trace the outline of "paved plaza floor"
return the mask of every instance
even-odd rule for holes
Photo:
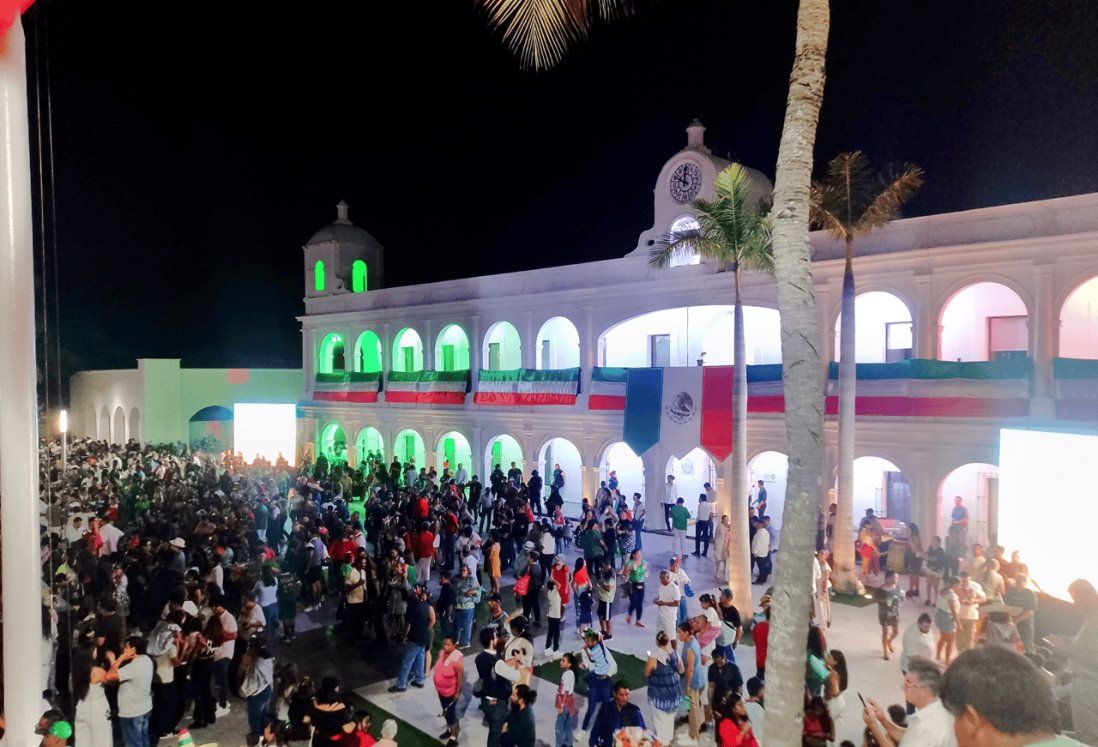
[[[339,676],[347,690],[435,739],[444,729],[439,702],[428,675],[427,686],[397,694],[386,692],[395,679],[401,653],[399,646],[379,647],[371,643],[351,646],[334,629],[334,604],[326,604],[318,611],[299,614],[297,641],[277,651],[276,664],[288,660],[296,662],[301,672],[316,677],[332,674]],[[827,633],[828,647],[845,652],[850,674],[845,711],[837,720],[837,738],[861,743],[862,722],[857,692],[885,704],[902,703],[902,678],[899,667],[900,639],[896,641],[896,652],[889,661],[882,660],[876,604],[860,607],[838,602],[832,605],[832,627]],[[613,639],[607,645],[618,657],[633,655],[642,659],[655,645],[655,612],[650,593],[645,605],[646,628],[625,625],[625,601],[615,602]],[[196,746],[215,742],[221,747],[243,745],[247,730],[245,702],[235,698],[231,713],[210,727],[193,733]],[[552,745],[556,712],[552,706],[556,685],[536,676],[531,684],[537,688],[540,699],[534,708],[539,741]],[[684,565],[697,595],[717,589],[713,559],[688,556]],[[671,537],[656,533],[645,533],[643,551],[654,576],[668,566],[671,555]],[[487,732],[474,698],[462,723],[461,745],[485,745]],[[575,633],[573,610],[567,610],[562,635],[562,649],[579,651],[581,644]],[[736,649],[737,662],[745,679],[755,674],[754,648],[745,644]],[[901,632],[925,610],[921,599],[907,600],[901,610]],[[545,627],[535,629],[535,666],[543,661]],[[647,716],[649,708],[644,687],[633,690],[631,698]],[[474,658],[480,647],[475,644],[466,655],[466,671],[475,679]],[[752,586],[751,611],[757,610],[764,586]],[[691,614],[701,614],[696,596],[689,600]],[[512,610],[513,597],[504,590],[504,609]],[[741,598],[736,603],[745,618],[750,614]],[[583,696],[576,696],[581,717],[586,704]],[[571,564],[578,553],[574,545],[566,554]],[[398,734],[397,744],[419,744]],[[700,744],[712,744],[712,734],[703,734]],[[378,733],[381,724],[375,721],[373,732]],[[685,724],[676,734],[685,735]],[[579,743],[587,745],[586,734]]]

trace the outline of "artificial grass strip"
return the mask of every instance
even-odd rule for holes
[[[371,730],[375,735],[379,733],[383,722],[388,719],[394,720],[397,724],[398,728],[396,740],[401,747],[438,747],[440,740],[433,736],[427,734],[416,727],[381,708],[369,700],[351,692],[346,699],[354,710],[364,710],[370,714],[371,720]],[[439,730],[443,728],[444,724],[440,719]]]
[[[615,682],[622,681],[633,691],[647,686],[644,670],[645,661],[634,656],[610,649],[618,666],[618,672],[613,679]],[[551,661],[534,667],[534,675],[557,686],[561,680],[563,671],[559,661]],[[576,686],[576,693],[583,695],[587,695],[587,684],[584,676],[585,672],[581,671],[577,673]]]
[[[831,598],[832,603],[842,604],[859,608],[870,606],[876,604],[876,600],[875,596],[868,598],[862,595],[835,592]],[[867,588],[867,593],[872,593],[874,590]]]

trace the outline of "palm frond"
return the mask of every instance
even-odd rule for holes
[[[850,237],[868,232],[893,220],[899,213],[900,208],[922,184],[923,172],[917,166],[906,165],[895,174],[884,179],[874,176],[868,158],[860,151],[839,154],[829,162],[825,179],[812,183],[810,220],[813,227],[827,231],[836,238]]]
[[[476,0],[487,12],[490,25],[502,30],[504,43],[519,59],[524,68],[543,70],[553,67],[563,59],[570,47],[587,37],[593,19],[614,20],[630,14],[633,9],[633,0]]]
[[[868,206],[858,224],[858,233],[864,233],[888,223],[900,216],[901,208],[918,190],[924,182],[924,171],[919,167],[910,163],[891,168],[881,179],[882,190]]]

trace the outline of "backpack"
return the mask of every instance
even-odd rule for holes
[[[151,632],[148,639],[147,650],[147,654],[154,657],[163,655],[169,652],[174,641],[175,632],[180,630],[179,626],[175,623],[165,620],[159,620]]]

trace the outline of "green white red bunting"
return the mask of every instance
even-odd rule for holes
[[[340,372],[336,373],[319,373],[316,378],[313,399],[317,401],[364,403],[372,403],[377,402],[381,379],[381,372],[366,373],[356,372]]]
[[[385,402],[425,404],[448,404],[459,405],[464,404],[469,387],[470,373],[467,369],[459,371],[442,371],[390,372],[387,377],[384,394]]]
[[[478,373],[478,379],[474,402],[479,405],[513,406],[520,405],[575,405],[579,392],[580,372],[578,368],[540,370],[528,369],[518,369],[499,371],[481,369]]]
[[[1010,359],[988,362],[950,362],[913,359],[896,363],[858,364],[856,413],[861,416],[926,417],[1022,417],[1028,414],[1033,362],[1027,359]],[[779,413],[785,411],[781,364],[747,366],[748,390],[748,412]],[[1089,367],[1059,363],[1057,378],[1061,396],[1071,393],[1072,401],[1082,413],[1093,412],[1088,418],[1098,417],[1098,362],[1080,362],[1094,364]],[[600,367],[593,369],[589,409],[625,411],[626,407],[626,383],[629,369]],[[830,415],[837,415],[838,365],[831,364],[827,389],[826,411]],[[1060,372],[1071,368],[1080,380],[1073,384],[1060,381]]]

